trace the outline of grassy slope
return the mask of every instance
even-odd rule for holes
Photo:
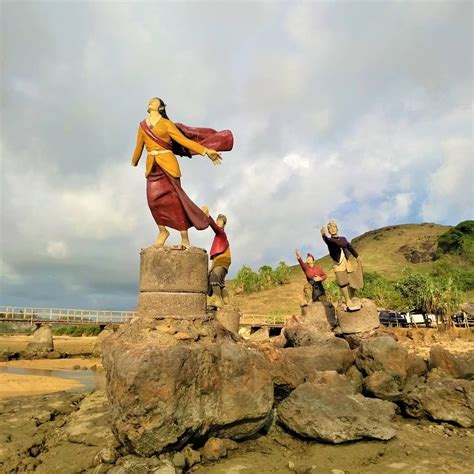
[[[424,262],[416,264],[409,262],[399,250],[403,245],[416,249],[422,249],[422,245],[429,243],[435,244],[439,236],[448,231],[451,227],[425,223],[423,224],[407,224],[387,227],[368,232],[354,239],[353,244],[362,257],[365,271],[377,272],[389,279],[398,279],[404,267],[410,267],[421,272],[429,272],[433,262]],[[282,286],[247,295],[234,295],[233,302],[247,316],[257,315],[276,316],[285,318],[300,312],[299,305],[302,299],[302,289],[305,283],[305,277],[299,266],[299,264],[291,268],[290,283]],[[318,260],[318,265],[322,267],[328,275],[330,280],[334,279],[330,258],[327,256]]]

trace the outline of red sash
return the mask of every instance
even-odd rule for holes
[[[140,125],[142,129],[149,138],[150,138],[156,143],[162,147],[166,149],[171,151],[172,149],[172,144],[167,142],[164,140],[156,136],[146,122],[146,120],[140,121]]]

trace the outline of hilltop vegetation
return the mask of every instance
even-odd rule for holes
[[[369,296],[375,299],[380,306],[405,309],[421,301],[419,296],[413,299],[407,298],[407,293],[402,290],[403,286],[412,286],[421,285],[428,297],[423,301],[449,301],[456,306],[458,300],[468,301],[474,297],[474,221],[465,221],[453,227],[427,223],[390,226],[368,232],[352,240],[353,245],[362,256],[366,280],[366,287],[360,296]],[[302,289],[305,283],[305,278],[299,264],[288,268],[286,284],[268,285],[261,291],[234,294],[233,301],[245,314],[270,316],[284,318],[299,313],[299,305],[302,299]],[[317,264],[329,275],[326,287],[330,296],[337,297],[337,288],[335,284],[329,255],[317,260]],[[240,281],[235,283],[234,287],[242,286]]]

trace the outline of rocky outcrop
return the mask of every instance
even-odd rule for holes
[[[261,352],[243,342],[238,342],[210,315],[207,320],[196,319],[193,323],[184,319],[172,335],[171,327],[177,322],[170,320],[165,327],[168,333],[161,333],[159,327],[139,320],[105,340],[103,359],[107,377],[107,389],[112,409],[114,430],[119,440],[133,452],[147,456],[169,449],[178,449],[193,441],[212,435],[237,439],[253,435],[263,427],[273,404],[273,388],[268,364]]]
[[[32,338],[27,347],[27,352],[37,352],[54,351],[54,345],[51,326],[49,325],[41,325],[33,332]]]
[[[324,386],[311,383],[305,383],[293,391],[278,407],[278,419],[287,429],[301,436],[308,438],[336,444],[367,438],[385,440],[391,439],[396,435],[396,431],[392,424],[392,419],[395,413],[395,405],[385,401],[367,398],[359,394],[350,395],[341,390],[329,388]]]
[[[439,421],[445,421],[455,423],[463,427],[469,428],[474,426],[474,382],[465,380],[446,379],[434,380],[419,386],[408,392],[402,401],[402,405],[406,413],[410,416],[418,418],[427,418]]]
[[[368,332],[374,330],[380,326],[379,318],[377,308],[374,302],[369,299],[363,298],[360,301],[362,308],[357,311],[347,311],[345,305],[342,303],[338,303],[335,308],[339,328],[342,334],[351,334]]]

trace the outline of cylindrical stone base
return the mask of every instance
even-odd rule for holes
[[[206,298],[208,286],[208,257],[205,250],[193,247],[185,250],[164,247],[158,248],[152,246],[142,250],[140,258],[140,289],[138,307],[138,317],[160,318],[166,316],[185,317],[189,315],[197,315],[206,313]]]
[[[202,293],[159,292],[140,292],[139,299],[138,314],[143,317],[157,317],[165,315],[195,315],[205,313],[206,309],[206,294]]]
[[[203,293],[207,293],[208,285],[208,257],[206,251],[202,249],[193,247],[186,250],[178,250],[170,248],[158,248],[152,246],[142,250],[140,258],[140,291],[145,292],[154,291]]]

